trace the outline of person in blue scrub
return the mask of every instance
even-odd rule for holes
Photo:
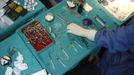
[[[95,42],[97,47],[102,47],[106,48],[103,53],[101,57],[99,58],[97,62],[97,66],[100,68],[101,72],[102,75],[134,75],[134,18],[132,18],[126,25],[110,31],[111,30],[102,30],[98,31],[93,29],[85,29],[74,23],[69,24],[67,28],[68,32],[76,35],[88,38],[90,40]]]

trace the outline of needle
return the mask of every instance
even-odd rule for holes
[[[74,45],[70,45],[75,49],[73,49],[77,54],[78,52],[78,51]]]
[[[60,15],[56,14],[55,14],[58,18],[66,23],[67,23],[67,25],[71,23],[68,21]]]
[[[52,64],[52,67],[55,71],[55,66],[51,56],[51,52],[49,52],[49,56],[51,64]]]
[[[81,48],[84,48],[76,41],[72,41],[75,43]]]
[[[63,67],[67,67],[66,66],[63,62],[59,57],[56,57],[57,60],[61,63]]]

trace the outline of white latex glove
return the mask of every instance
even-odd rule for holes
[[[129,0],[132,2],[134,2],[134,0]]]
[[[97,31],[93,29],[85,29],[74,23],[70,23],[67,27],[67,29],[68,31],[66,32],[70,33],[80,36],[85,37],[92,41],[96,40],[95,39],[95,36]]]

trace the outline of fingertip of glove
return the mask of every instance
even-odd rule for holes
[[[67,33],[71,33],[71,31],[69,30],[67,30]]]

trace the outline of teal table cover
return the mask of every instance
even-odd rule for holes
[[[72,22],[76,23],[85,28],[93,28],[99,31],[100,30],[104,28],[106,28],[110,30],[119,27],[123,22],[122,22],[118,20],[106,11],[102,6],[102,5],[97,2],[97,0],[86,0],[86,2],[93,8],[88,14],[85,10],[80,14],[77,13],[77,7],[76,7],[70,11],[74,13],[71,13],[69,12],[67,7],[66,0],[63,1],[45,12],[42,12],[40,13],[31,20],[30,20],[25,24],[16,30],[16,31],[12,37],[12,39],[14,35],[17,35],[13,38],[19,37],[28,50],[35,58],[38,63],[50,73],[53,75],[62,75],[68,71],[72,69],[85,57],[89,55],[93,56],[97,55],[96,54],[99,50],[100,49],[96,48],[95,43],[85,38],[84,38],[70,34],[66,32],[67,25]],[[25,35],[23,34],[21,30],[28,25],[34,21],[36,21],[40,22],[41,25],[47,32],[51,37],[53,40],[53,41],[50,45],[38,52],[34,49],[34,48],[29,42]],[[83,19],[86,19],[84,18],[88,18],[92,20],[92,25],[88,26],[83,25]],[[46,21],[45,19],[45,15],[49,13],[51,14],[55,17],[54,18],[51,22]],[[100,19],[105,22],[105,26],[103,26],[95,20],[96,17],[102,18]],[[18,48],[22,50],[25,47],[20,47]],[[11,39],[7,40],[10,41]],[[31,71],[32,73],[32,70],[28,70]],[[31,60],[31,59],[32,58],[28,59]],[[36,68],[37,65],[35,65]],[[16,46],[18,46],[17,44]],[[27,60],[26,62],[28,62]],[[25,54],[24,55],[25,57]]]

